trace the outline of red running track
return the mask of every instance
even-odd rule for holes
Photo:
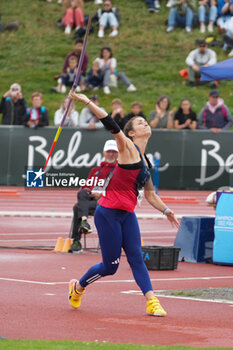
[[[82,254],[66,254],[49,252],[27,251],[1,251],[0,260],[0,279],[1,297],[0,301],[1,317],[0,335],[13,339],[67,339],[83,341],[105,341],[117,343],[132,343],[165,345],[180,344],[192,346],[233,346],[232,318],[233,314],[233,304],[198,301],[160,297],[162,304],[168,313],[168,317],[162,318],[147,316],[145,312],[145,301],[143,296],[137,294],[138,288],[135,283],[125,257],[122,257],[118,273],[98,281],[88,288],[79,310],[74,310],[70,308],[67,297],[68,285],[67,281],[84,273],[89,266],[100,261],[100,255],[88,253]],[[207,264],[191,264],[182,262],[178,264],[178,270],[172,271],[150,271],[154,289],[165,290],[171,289],[232,286],[233,278],[232,268]]]
[[[68,282],[71,278],[79,278],[91,265],[100,261],[100,255],[89,252],[81,254],[69,254],[55,253],[51,251],[3,249],[0,252],[0,280],[1,296],[0,300],[1,318],[0,335],[13,339],[67,339],[85,341],[105,341],[117,343],[132,343],[169,345],[180,344],[192,346],[224,346],[233,347],[233,304],[222,301],[216,302],[159,297],[168,314],[166,318],[148,317],[145,312],[145,300],[140,294],[124,255],[117,274],[98,281],[88,288],[79,310],[70,309],[67,298]],[[53,245],[59,235],[67,236],[70,226],[70,218],[36,217],[22,217],[0,216],[0,246],[11,247],[27,245]],[[213,287],[229,287],[233,285],[233,268],[209,264],[193,264],[184,262],[178,264],[178,269],[174,271],[150,271],[153,286],[155,290],[162,290]],[[71,212],[77,194],[73,191],[46,192],[38,191],[33,193],[19,188],[21,196],[16,198],[0,197],[0,211],[24,211]],[[144,244],[165,245],[173,244],[177,231],[172,228],[166,220],[139,220]],[[214,215],[213,209],[206,206],[205,201],[208,192],[190,192],[160,191],[162,196],[170,195],[185,197],[189,196],[198,198],[199,204],[168,204],[178,214]],[[137,213],[154,213],[153,209],[144,203]],[[88,243],[96,245],[96,232],[90,235]]]
[[[48,247],[55,246],[56,241],[59,236],[68,237],[71,224],[71,217],[59,217],[60,214],[66,213],[71,216],[73,206],[76,201],[76,190],[27,190],[17,187],[16,189],[20,196],[16,197],[0,197],[0,212],[8,212],[8,216],[4,216],[0,216],[1,223],[0,228],[0,247],[10,247],[41,246]],[[180,198],[195,197],[199,204],[178,203],[168,203],[169,207],[174,210],[176,214],[183,215],[214,215],[214,210],[206,205],[205,201],[206,197],[209,192],[195,191],[160,191],[160,195],[164,197],[175,197]],[[171,227],[169,223],[165,220],[144,220],[139,220],[144,244],[163,245],[169,245],[173,244],[176,234],[176,229]],[[160,214],[155,210],[145,201],[143,200],[141,208],[136,208],[136,213],[141,214]],[[90,220],[94,232],[88,238],[88,247],[97,245],[97,237],[92,216]],[[41,212],[47,216],[15,216],[9,216],[12,211],[20,213],[26,212],[31,214]],[[3,191],[8,188],[2,187]]]

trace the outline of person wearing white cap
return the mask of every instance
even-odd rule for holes
[[[90,225],[87,220],[89,215],[93,215],[97,206],[97,201],[100,197],[102,188],[93,186],[94,180],[92,185],[85,185],[78,191],[77,196],[77,202],[73,208],[73,224],[72,235],[73,243],[69,251],[71,253],[75,252],[79,252],[83,249],[80,241],[82,233],[90,233],[91,229]],[[113,140],[107,140],[104,145],[103,152],[104,161],[101,162],[100,166],[97,166],[91,169],[87,179],[88,180],[96,178],[105,180],[110,177],[114,170],[117,163],[118,154],[118,150],[117,146],[116,141],[112,139]]]
[[[25,121],[27,104],[25,99],[23,97],[21,87],[19,84],[15,83],[10,86],[10,88],[3,96],[0,103],[0,113],[2,113],[2,124],[5,125],[24,125]]]
[[[106,141],[106,142],[104,146],[103,152],[113,151],[118,152],[118,147],[117,149],[116,141],[114,140],[110,140]],[[111,162],[110,160],[109,162]]]

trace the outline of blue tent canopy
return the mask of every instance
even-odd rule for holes
[[[202,67],[200,68],[201,74],[201,81],[229,80],[233,80],[233,58],[227,60],[225,60],[216,64],[212,65],[208,67]]]

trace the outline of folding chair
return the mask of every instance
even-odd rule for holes
[[[82,233],[83,239],[83,250],[89,250],[99,253],[100,248],[99,241],[98,239],[98,243],[96,247],[88,247],[87,244],[87,237],[85,236],[92,234],[90,233]],[[73,224],[73,217],[72,220],[71,225],[69,233],[69,238],[71,238],[73,229],[74,222]],[[92,216],[94,215],[89,215]]]

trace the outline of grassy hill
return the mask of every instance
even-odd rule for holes
[[[121,98],[125,109],[128,113],[132,101],[138,100],[143,103],[143,110],[147,116],[154,107],[155,102],[160,95],[165,94],[170,96],[172,103],[172,107],[177,107],[183,97],[189,97],[193,105],[193,109],[198,113],[206,102],[210,88],[206,86],[191,88],[185,86],[185,82],[179,75],[179,70],[185,68],[185,59],[190,50],[195,48],[195,40],[204,37],[196,28],[192,34],[188,34],[181,28],[169,34],[165,34],[165,22],[168,17],[169,9],[165,7],[166,2],[162,1],[162,7],[159,14],[149,14],[144,0],[115,0],[114,5],[120,9],[122,22],[120,28],[118,38],[109,38],[107,34],[103,39],[97,38],[97,27],[89,37],[87,47],[90,63],[98,56],[101,47],[107,45],[112,47],[114,55],[118,61],[118,70],[125,72],[136,86],[138,90],[134,93],[126,92],[126,88],[120,83],[118,89],[112,89],[112,93],[108,96],[104,95],[102,91],[98,91],[100,103],[106,110],[110,111],[111,99],[116,98]],[[2,20],[3,24],[17,19],[20,23],[20,29],[14,32],[6,31],[0,33],[0,96],[4,93],[14,81],[22,85],[24,95],[30,105],[31,93],[38,90],[44,94],[44,105],[48,108],[50,115],[50,123],[52,126],[54,113],[59,107],[64,96],[50,92],[50,88],[57,84],[52,78],[61,71],[65,55],[74,47],[74,41],[71,36],[67,36],[56,26],[56,22],[61,16],[61,6],[57,4],[57,0],[50,3],[38,0],[13,0],[9,1],[3,0],[0,5],[0,11],[3,15]],[[231,87],[233,82],[220,82],[219,91],[229,107],[233,112],[233,103]],[[94,15],[98,7],[93,0],[85,3],[85,14]],[[219,61],[226,59],[227,55],[220,47],[215,48]]]

